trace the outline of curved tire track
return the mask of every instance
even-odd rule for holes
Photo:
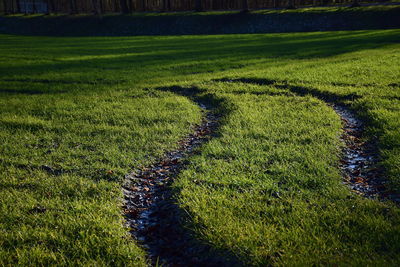
[[[204,115],[201,124],[194,127],[193,132],[181,140],[177,149],[169,152],[158,162],[149,166],[136,170],[125,177],[125,184],[123,188],[124,198],[124,211],[127,226],[131,229],[131,234],[147,251],[152,265],[175,266],[242,266],[239,260],[228,251],[216,251],[209,245],[197,239],[194,233],[186,227],[190,216],[176,204],[174,197],[178,192],[174,192],[170,186],[175,177],[185,168],[190,157],[197,152],[199,147],[215,136],[219,125],[220,116],[216,114],[212,103],[218,103],[218,99],[209,96],[199,96],[200,92],[195,88],[169,87],[171,88],[159,88],[159,90],[170,91],[189,97],[200,106]]]
[[[364,142],[362,138],[364,129],[364,124],[357,116],[344,106],[333,104],[329,104],[340,117],[343,123],[343,132],[341,136],[341,140],[345,145],[342,150],[342,158],[339,165],[343,175],[343,182],[350,187],[352,191],[360,195],[370,198],[390,199],[396,202],[400,201],[394,193],[389,192],[386,185],[387,181],[383,177],[383,171],[377,167],[379,163],[376,146],[372,142],[368,141]]]
[[[247,77],[233,79],[227,78],[212,80],[218,82],[234,82],[254,84],[262,86],[272,86],[279,89],[288,90],[300,96],[310,95],[323,101],[335,111],[341,119],[343,123],[343,132],[340,138],[345,145],[342,150],[342,155],[339,166],[343,175],[343,183],[347,184],[353,192],[368,198],[376,198],[382,200],[390,200],[400,206],[400,196],[388,186],[389,182],[384,177],[383,171],[379,166],[379,159],[377,145],[373,142],[363,140],[365,126],[362,120],[357,117],[351,110],[344,105],[338,103],[359,98],[360,97],[356,95],[338,96],[332,93],[326,92],[322,92],[313,88],[309,88],[300,86],[293,86],[285,81],[277,81],[268,79],[256,78],[248,78]]]
[[[202,108],[204,116],[201,124],[194,127],[193,133],[182,139],[179,143],[179,148],[166,154],[164,158],[152,165],[137,170],[126,176],[123,192],[125,197],[124,210],[127,226],[131,228],[131,233],[147,251],[152,265],[177,266],[243,266],[242,262],[228,251],[216,251],[208,244],[197,239],[195,234],[186,227],[190,222],[189,215],[177,205],[174,196],[180,192],[174,192],[170,186],[175,177],[186,167],[189,157],[195,154],[198,148],[216,135],[220,117],[215,112],[219,100],[212,96],[205,96],[196,88],[169,87],[157,89],[174,92],[190,98]],[[332,94],[327,95],[314,89],[289,85],[288,83],[278,84],[274,81],[259,79],[243,78],[234,80],[228,79],[218,80],[225,82],[239,82],[273,86],[279,89],[288,90],[300,96],[311,95],[327,103],[339,116],[343,123],[343,132],[340,138],[344,144],[342,156],[339,166],[343,175],[343,183],[347,184],[353,192],[369,198],[389,199],[400,205],[400,197],[393,192],[389,191],[381,169],[377,168],[379,161],[376,147],[373,142],[364,142],[362,138],[365,124],[345,106],[336,103],[347,99],[343,96],[339,99]],[[355,96],[347,96],[353,100]]]

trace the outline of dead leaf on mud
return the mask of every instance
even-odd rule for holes
[[[365,181],[364,178],[360,177],[356,177],[354,180],[355,183],[363,183]]]

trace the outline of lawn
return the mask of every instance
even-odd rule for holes
[[[192,88],[221,99],[216,110],[223,116],[217,136],[204,146],[174,182],[179,204],[192,216],[188,226],[204,241],[216,248],[232,252],[248,265],[400,265],[400,208],[391,202],[367,199],[353,193],[343,184],[339,169],[341,120],[320,97],[328,95],[337,102],[346,104],[367,123],[366,139],[377,141],[381,167],[391,190],[400,192],[400,30],[366,30],[358,31],[239,35],[131,37],[36,37],[0,35],[0,200],[0,265],[146,265],[146,253],[129,235],[123,224],[121,186],[125,175],[135,168],[152,163],[166,151],[176,148],[179,140],[191,131],[191,126],[201,121],[201,110],[195,103],[177,92],[181,88]]]

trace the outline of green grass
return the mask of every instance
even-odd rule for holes
[[[179,190],[178,201],[193,217],[192,227],[200,238],[218,248],[230,250],[250,265],[326,265],[398,265],[400,261],[400,209],[391,203],[365,199],[352,193],[343,184],[337,167],[340,154],[340,119],[325,103],[314,97],[328,95],[349,106],[368,122],[367,137],[377,139],[382,166],[393,190],[400,190],[400,87],[400,30],[380,30],[285,34],[146,37],[99,37],[73,38],[27,37],[4,35],[0,36],[0,171],[0,265],[146,265],[145,253],[127,234],[121,213],[121,185],[124,175],[134,168],[151,163],[164,152],[175,147],[178,140],[190,131],[190,126],[200,121],[201,111],[189,99],[164,89],[172,86],[195,87],[222,100],[217,109],[224,115],[218,137],[203,147],[173,186]],[[222,82],[222,78],[238,79],[247,78],[249,82]],[[263,78],[266,85],[250,83]]]

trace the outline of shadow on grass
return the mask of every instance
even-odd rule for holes
[[[32,95],[40,95],[48,93],[44,90],[26,89],[0,89],[0,94],[15,94]]]
[[[94,80],[86,81],[79,80],[75,80],[49,79],[33,79],[27,78],[13,79],[9,79],[5,78],[7,79],[3,79],[3,81],[8,82],[26,82],[31,83],[52,84],[64,84],[68,85],[75,84],[86,84],[91,85],[95,84],[100,83],[107,85],[114,85],[119,83],[126,82],[125,80],[117,81],[112,81],[104,79],[98,78]]]
[[[60,94],[68,92],[66,91],[53,90],[49,90],[43,89],[44,90],[30,89],[23,89],[25,88],[14,89],[0,88],[0,94],[20,95],[39,95],[50,94],[54,95],[55,94]]]
[[[206,74],[240,68],[259,63],[268,58],[282,58],[282,64],[278,60],[274,65],[284,64],[286,59],[320,58],[329,57],[361,50],[381,48],[398,42],[398,30],[390,31],[368,32],[363,31],[353,32],[334,32],[276,35],[241,35],[235,36],[227,35],[216,38],[207,36],[153,38],[149,37],[125,38],[121,37],[105,38],[29,38],[29,41],[13,36],[4,36],[3,42],[0,42],[0,50],[16,49],[15,47],[25,48],[25,41],[29,43],[29,48],[35,48],[35,53],[28,58],[5,54],[4,63],[0,65],[0,82],[7,85],[13,85],[24,88],[29,88],[33,85],[47,87],[52,90],[57,87],[63,91],[70,91],[77,87],[81,90],[92,90],[102,88],[109,88],[116,85],[139,83],[156,75],[159,79],[170,79],[171,75],[180,76],[199,74]],[[35,64],[26,64],[25,60],[35,60]],[[56,60],[37,60],[37,58],[48,58]],[[45,72],[47,77],[42,78]],[[252,81],[256,83],[263,81]]]
[[[166,92],[170,92],[187,97],[196,103],[204,105],[209,109],[216,113],[220,116],[225,116],[229,115],[230,111],[230,106],[228,102],[224,98],[218,97],[214,95],[209,93],[205,90],[195,87],[188,87],[173,86],[169,87],[159,87],[155,89],[157,90]],[[218,130],[212,135],[214,136],[218,136]]]
[[[352,101],[362,97],[362,96],[356,94],[352,94],[340,95],[330,92],[324,92],[314,88],[301,86],[291,85],[285,81],[276,80],[260,78],[237,78],[233,79],[225,78],[212,80],[215,82],[222,82],[245,83],[263,86],[272,86],[279,89],[287,90],[300,96],[305,96],[310,95],[317,98],[329,103],[335,103],[344,105],[346,101]],[[272,95],[268,92],[257,92],[254,94],[259,94]],[[285,92],[280,93],[271,93],[278,95],[284,95]],[[252,93],[251,91],[247,93]]]

